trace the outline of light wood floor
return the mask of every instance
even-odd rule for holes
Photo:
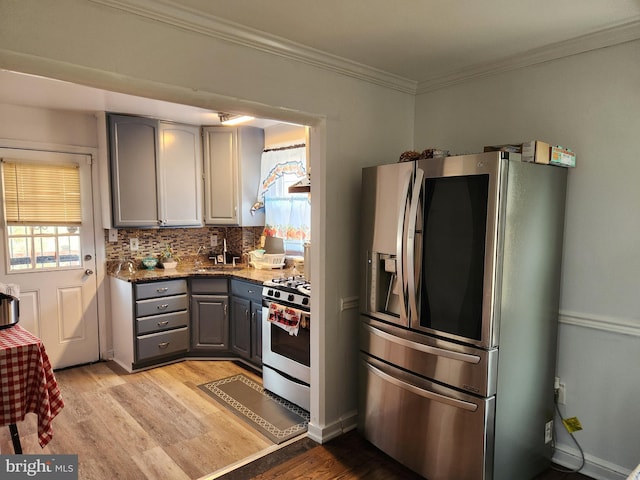
[[[229,412],[198,388],[200,384],[242,373],[261,383],[260,377],[234,363],[225,361],[186,361],[129,375],[111,361],[59,371],[55,373],[66,405],[53,422],[54,435],[52,441],[42,450],[37,442],[36,414],[28,414],[24,422],[18,424],[24,454],[78,454],[80,480],[145,479],[196,479],[273,447],[273,443]],[[0,452],[7,454],[13,453],[8,427],[1,427],[0,432]]]

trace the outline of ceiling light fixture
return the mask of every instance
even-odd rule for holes
[[[235,115],[224,113],[219,113],[218,115],[221,123],[223,125],[229,126],[244,123],[250,121],[255,118],[251,116],[241,115]]]

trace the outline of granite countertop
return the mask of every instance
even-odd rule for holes
[[[235,267],[225,266],[218,267],[206,266],[204,271],[194,269],[194,266],[179,266],[174,269],[164,269],[160,268],[146,269],[139,269],[135,272],[131,274],[124,272],[118,273],[111,271],[108,274],[113,277],[132,283],[142,283],[160,280],[164,280],[182,278],[196,278],[225,277],[234,278],[260,284],[270,279],[280,276],[291,276],[293,268],[277,269],[258,269],[241,264]]]

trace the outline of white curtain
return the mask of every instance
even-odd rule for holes
[[[265,207],[265,235],[284,238],[287,254],[302,254],[304,242],[310,241],[310,198],[306,193],[288,194],[288,186],[306,177],[306,146],[295,146],[268,150],[263,153],[261,161],[261,180],[258,193],[258,197],[255,208]]]

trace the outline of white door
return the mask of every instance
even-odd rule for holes
[[[61,368],[99,360],[97,285],[95,270],[95,244],[91,174],[91,159],[89,155],[0,148],[0,158],[4,159],[42,163],[77,165],[80,177],[80,190],[82,221],[80,228],[56,227],[30,227],[20,230],[7,226],[5,219],[4,191],[2,197],[2,252],[0,282],[16,284],[20,287],[20,309],[19,324],[42,340],[53,367]],[[19,250],[30,241],[32,246],[28,258],[20,258]],[[31,261],[31,265],[24,266]]]

